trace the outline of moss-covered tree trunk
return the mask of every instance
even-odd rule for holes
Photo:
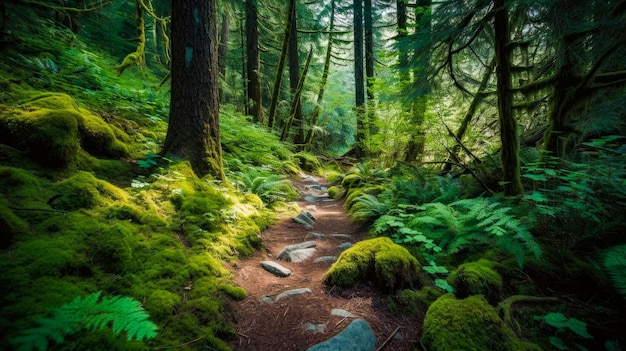
[[[508,11],[508,7],[505,0],[494,0],[494,12],[495,51],[497,68],[496,70],[498,103],[498,110],[500,126],[501,148],[500,156],[503,172],[504,191],[506,195],[521,195],[524,191],[521,181],[521,176],[519,156],[519,140],[517,124],[513,112],[513,102],[511,77],[510,44],[510,39]]]
[[[226,81],[226,61],[228,54],[229,27],[229,18],[227,13],[224,10],[221,15],[221,22],[219,39],[218,56],[218,62],[219,66],[220,76],[223,81]],[[223,89],[220,89],[220,100],[225,103],[229,97],[224,93]]]
[[[253,122],[263,122],[262,101],[262,95],[260,73],[260,59],[259,44],[258,21],[258,7],[257,0],[246,0],[245,8],[246,38],[247,66],[246,70],[248,82],[247,86],[249,107],[248,112],[253,118]]]
[[[288,61],[289,67],[290,89],[295,108],[294,115],[288,117],[293,119],[293,121],[296,126],[296,132],[293,140],[294,144],[301,146],[304,142],[304,122],[300,96],[297,92],[300,78],[299,49],[298,44],[296,0],[290,0],[293,13],[290,24],[290,32],[288,40]]]
[[[172,56],[170,113],[166,138],[161,154],[189,160],[194,171],[199,176],[210,175],[217,179],[225,180],[219,131],[218,42],[218,34],[216,0],[178,0],[172,3]]]

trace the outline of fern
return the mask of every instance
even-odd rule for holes
[[[353,204],[350,209],[350,213],[356,222],[367,222],[386,214],[390,209],[389,205],[386,201],[381,202],[376,196],[371,194],[363,193],[358,196],[355,200]]]
[[[38,327],[25,330],[22,335],[12,339],[18,350],[47,350],[50,339],[59,345],[65,341],[65,336],[73,334],[84,329],[92,331],[103,329],[111,324],[113,332],[116,336],[125,331],[129,341],[133,339],[141,340],[154,338],[157,334],[157,326],[148,319],[149,315],[135,299],[123,296],[107,297],[100,298],[101,292],[96,292],[82,299],[78,296],[72,301],[56,309],[50,318],[37,317]]]
[[[625,300],[626,298],[626,244],[622,245],[616,246],[610,249],[604,254],[603,265],[609,275],[613,281],[616,289]]]

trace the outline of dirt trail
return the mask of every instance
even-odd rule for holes
[[[233,269],[236,283],[248,292],[247,298],[242,301],[233,303],[233,320],[240,339],[231,341],[230,346],[236,351],[302,351],[333,336],[343,330],[353,318],[330,315],[333,309],[343,309],[368,322],[378,339],[378,348],[384,344],[384,350],[413,350],[421,325],[419,321],[391,314],[385,305],[385,296],[363,285],[347,290],[325,287],[321,281],[332,262],[314,262],[315,258],[323,256],[339,256],[342,250],[337,246],[348,241],[354,243],[365,238],[365,230],[352,223],[343,209],[343,202],[326,198],[319,198],[314,202],[306,201],[304,197],[321,194],[310,186],[328,187],[324,179],[313,177],[293,179],[293,183],[300,190],[301,198],[296,202],[303,211],[308,211],[316,218],[313,229],[308,229],[289,218],[285,218],[268,229],[260,235],[267,250],[257,252],[253,257],[239,261]],[[313,257],[299,263],[280,261],[276,256],[286,245],[300,243],[315,240],[317,251]],[[278,277],[266,271],[260,266],[260,262],[269,260],[276,262],[292,271],[291,275],[285,278]],[[265,295],[274,299],[278,293],[299,288],[310,288],[311,293],[288,297],[270,303],[262,301]],[[332,237],[328,234],[346,234],[351,236],[350,240]],[[323,238],[313,239],[308,236],[311,232],[325,234]],[[390,341],[384,342],[393,335]]]

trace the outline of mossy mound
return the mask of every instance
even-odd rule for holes
[[[0,118],[0,138],[8,145],[28,153],[31,157],[39,162],[48,166],[63,168],[73,164],[77,161],[79,151],[81,147],[92,155],[113,158],[128,157],[128,151],[126,145],[119,140],[117,136],[128,138],[123,131],[109,125],[103,120],[86,109],[79,107],[69,95],[57,93],[46,93],[35,96],[23,104],[21,108],[10,108],[5,111]]]
[[[465,263],[459,266],[447,279],[449,284],[455,289],[455,293],[458,298],[465,298],[474,295],[483,295],[493,304],[497,303],[502,292],[502,279],[500,275],[491,268],[496,263],[482,259],[478,261]]]
[[[55,208],[69,211],[81,209],[89,209],[110,202],[118,200],[127,200],[127,195],[124,191],[105,181],[96,178],[93,174],[86,172],[78,172],[71,177],[59,183],[54,185],[53,189],[56,194],[57,198],[48,202]]]
[[[319,160],[316,156],[306,152],[300,152],[293,155],[293,156],[298,162],[301,169],[307,172],[316,173],[321,168],[321,164]]]
[[[431,351],[456,351],[479,350],[504,351],[541,350],[535,345],[519,341],[498,315],[495,310],[481,294],[462,299],[456,299],[450,294],[446,294],[433,303],[428,310],[424,320],[422,340],[427,349]]]
[[[388,237],[382,237],[359,242],[342,253],[326,274],[323,282],[328,285],[334,285],[346,288],[353,287],[359,280],[383,290],[390,291],[407,287],[415,287],[418,283],[418,272],[420,266],[417,260],[403,247],[394,243]]]

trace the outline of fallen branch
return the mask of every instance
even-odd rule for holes
[[[392,339],[398,331],[400,329],[399,325],[389,336],[375,351],[382,351]]]

